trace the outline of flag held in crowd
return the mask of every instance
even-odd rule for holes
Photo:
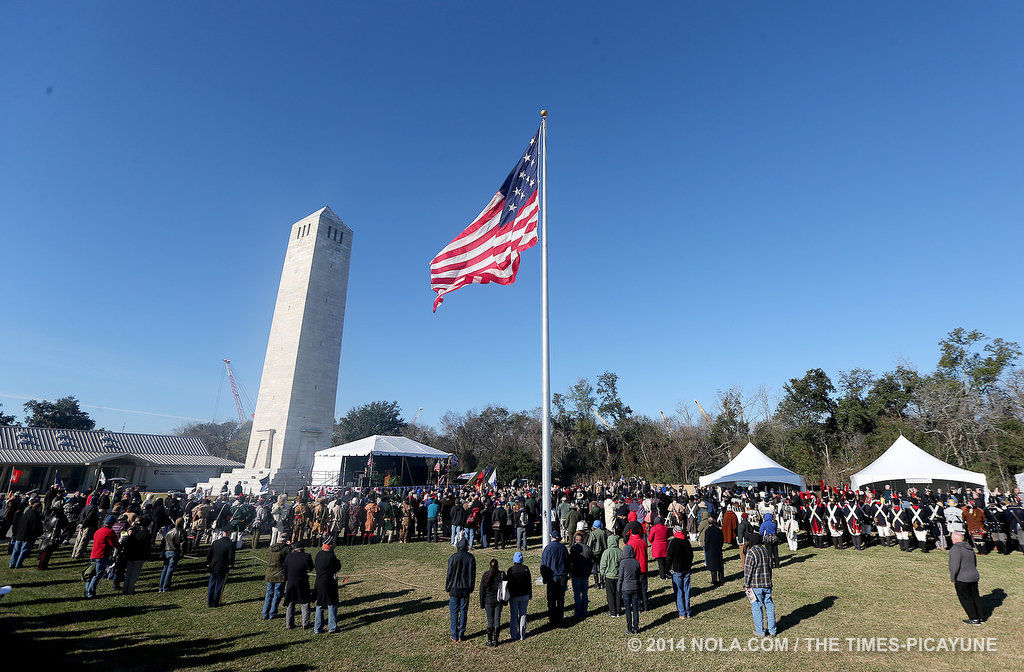
[[[505,285],[514,283],[519,265],[521,252],[535,245],[538,239],[537,227],[539,211],[538,198],[539,148],[540,140],[538,131],[497,192],[484,209],[456,238],[437,254],[430,263],[431,289],[437,293],[433,306],[434,312],[443,301],[444,295],[468,284],[484,284],[492,282]]]

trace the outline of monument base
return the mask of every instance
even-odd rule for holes
[[[308,474],[303,471],[292,469],[251,469],[242,467],[226,472],[215,478],[197,484],[197,489],[216,497],[220,495],[223,484],[227,481],[229,495],[234,496],[236,486],[240,481],[244,494],[262,494],[264,487],[261,482],[269,476],[270,478],[266,493],[272,493],[294,495],[301,488],[309,484]]]

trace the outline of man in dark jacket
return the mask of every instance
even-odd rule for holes
[[[979,594],[978,585],[980,578],[977,568],[976,556],[974,550],[965,542],[963,533],[955,531],[952,535],[953,544],[950,549],[948,558],[951,580],[954,584],[958,598],[968,617],[963,622],[972,625],[981,625],[984,619],[984,613]]]
[[[83,507],[79,514],[77,522],[77,533],[72,552],[71,557],[75,559],[79,558],[84,551],[91,540],[99,526],[99,511],[97,507],[93,502]]]
[[[341,564],[334,552],[334,543],[328,540],[317,554],[314,563],[316,574],[314,589],[316,600],[316,607],[313,632],[317,635],[323,631],[323,611],[326,607],[328,618],[328,632],[332,634],[338,632],[337,617],[337,610],[339,602],[338,589],[338,579],[337,575],[341,568]]]
[[[574,595],[574,618],[582,619],[586,618],[589,601],[588,591],[590,575],[595,564],[594,555],[589,545],[584,543],[584,532],[577,532],[574,536],[575,542],[569,551],[569,569]]]
[[[546,586],[549,621],[553,625],[561,625],[563,620],[564,606],[564,598],[567,587],[569,554],[564,545],[559,542],[557,533],[552,531],[551,538],[542,553],[540,570],[543,582]]]
[[[262,620],[271,620],[278,615],[278,608],[283,598],[285,582],[284,562],[292,549],[286,540],[288,536],[284,535],[279,537],[269,548],[268,553],[267,567],[265,575],[266,585],[266,591],[262,614]]]
[[[673,529],[673,538],[668,542],[666,563],[672,579],[679,618],[686,619],[691,616],[690,607],[690,584],[693,555],[693,549],[682,527],[677,525]],[[708,528],[709,534],[712,528]]]
[[[525,638],[528,606],[529,601],[532,597],[532,579],[530,571],[523,562],[524,558],[522,552],[517,551],[513,557],[513,564],[506,573],[510,606],[510,632],[511,640],[515,641]]]
[[[300,606],[302,629],[309,629],[309,618],[308,607],[311,597],[308,576],[309,572],[316,569],[312,558],[304,549],[300,540],[284,560],[283,567],[286,580],[284,603],[286,607],[285,628],[290,629],[294,628],[294,615],[296,603]]]
[[[627,620],[627,634],[639,634],[639,621],[641,578],[642,574],[639,562],[636,558],[634,547],[627,543],[623,549],[618,571],[617,586],[621,601],[625,608]]]
[[[710,573],[712,588],[724,584],[724,560],[722,550],[724,543],[723,533],[716,520],[711,519],[708,527],[705,532],[705,541],[704,546],[705,564]]]
[[[208,607],[219,607],[228,572],[233,566],[235,554],[234,544],[229,540],[227,531],[221,531],[218,538],[212,543],[208,551],[207,562],[209,575],[208,588]]]
[[[19,515],[14,525],[12,551],[9,564],[9,568],[20,568],[38,537],[42,534],[44,526],[40,500],[34,496],[30,501],[28,508]]]
[[[465,633],[469,604],[469,597],[474,587],[476,571],[476,564],[475,557],[467,551],[469,543],[465,536],[459,535],[456,540],[456,552],[449,557],[445,587],[445,591],[449,593],[450,627],[450,637],[452,641],[462,641]]]

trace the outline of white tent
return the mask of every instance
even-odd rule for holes
[[[851,476],[851,486],[856,490],[867,484],[884,481],[905,481],[909,484],[930,484],[935,480],[969,483],[987,487],[987,480],[984,474],[965,470],[946,463],[918,447],[901,434],[891,446],[878,458],[865,468]]]
[[[1024,472],[1016,475],[1015,478],[1017,487],[1024,491]]]
[[[804,478],[779,464],[767,456],[749,442],[728,464],[711,474],[699,477],[699,485],[703,487],[708,485],[738,482],[760,482],[783,483],[799,486],[801,490],[806,490],[806,483]]]
[[[347,458],[364,458],[372,455],[376,457],[399,457],[405,459],[449,459],[452,455],[404,437],[375,435],[337,446],[314,452],[311,474],[312,485],[335,485],[345,475]]]

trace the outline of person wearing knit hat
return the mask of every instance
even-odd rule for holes
[[[513,642],[525,638],[526,632],[528,605],[532,595],[533,582],[530,570],[524,563],[524,557],[522,552],[517,551],[513,556],[513,564],[505,573],[505,578],[507,582],[508,598],[510,606],[510,637]]]

